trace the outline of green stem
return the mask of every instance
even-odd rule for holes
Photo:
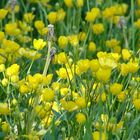
[[[25,133],[29,134],[31,131],[34,120],[36,115],[35,114],[35,107],[37,106],[39,98],[40,97],[36,96],[35,99],[33,106],[33,108],[31,114],[29,114],[29,117],[27,125],[27,131],[26,129],[27,132]]]
[[[0,24],[1,32],[3,28],[2,24],[2,20],[0,20]]]
[[[15,21],[15,14],[13,10],[12,12],[12,23],[16,22]]]
[[[48,41],[48,51],[45,65],[44,69],[43,74],[44,75],[46,76],[49,66],[51,58],[50,57],[51,45],[51,41]]]
[[[23,3],[26,3],[22,1],[24,0],[21,0],[21,3],[26,14],[27,10],[25,4]]]
[[[31,69],[34,62],[34,60],[32,60],[32,61],[29,68],[27,72],[27,75],[30,74]]]
[[[87,0],[87,7],[88,11],[90,11],[89,2],[89,0]]]
[[[135,12],[134,5],[134,0],[131,0],[131,17],[132,31],[132,47],[134,52],[135,50],[135,37],[134,24],[134,10]]]

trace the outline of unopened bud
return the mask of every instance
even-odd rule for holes
[[[53,39],[54,37],[54,25],[50,24],[48,26],[48,39],[49,41]]]
[[[120,29],[125,28],[126,28],[126,21],[125,17],[121,16],[118,23],[118,28],[122,28]]]

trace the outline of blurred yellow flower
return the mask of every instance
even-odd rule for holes
[[[35,39],[33,41],[34,48],[37,50],[41,50],[45,47],[46,43],[46,42],[42,40],[44,39],[37,39],[39,40]]]
[[[140,110],[140,99],[135,99],[133,102],[134,107],[138,110]]]
[[[84,124],[86,121],[86,116],[82,113],[77,113],[76,116],[76,121],[80,124]]]
[[[2,132],[7,133],[10,131],[10,124],[6,122],[2,122],[2,127],[1,125],[2,131]]]
[[[17,23],[7,23],[5,27],[5,30],[6,34],[13,36],[16,36],[20,34],[21,32],[19,28],[18,27]]]
[[[77,100],[76,98],[75,102],[78,106],[79,109],[85,108],[86,106],[86,101],[84,97],[77,97]]]
[[[48,19],[51,24],[52,24],[56,23],[57,19],[57,12],[50,12],[47,16]]]
[[[104,32],[104,25],[101,23],[97,23],[93,25],[92,28],[94,34],[98,35]]]
[[[45,25],[42,20],[38,20],[34,22],[34,25],[37,30],[42,30],[45,26]]]
[[[97,79],[103,82],[108,82],[110,79],[111,73],[111,69],[109,68],[103,69],[105,68],[100,68],[96,73],[96,75]]]
[[[73,5],[73,1],[71,0],[64,0],[65,5],[69,8],[71,8]]]
[[[123,49],[122,52],[122,56],[124,60],[129,60],[131,56],[131,54],[129,50],[127,49]]]
[[[4,32],[0,31],[0,42],[4,40],[3,39],[5,38],[5,36]]]
[[[34,13],[25,13],[24,15],[24,19],[27,23],[31,23],[34,19],[35,17],[36,16],[32,14]]]
[[[1,114],[5,115],[10,114],[10,110],[7,103],[0,103],[0,114]]]
[[[0,20],[4,19],[8,12],[8,10],[2,9],[0,9]]]
[[[62,9],[61,9],[57,11],[57,21],[63,21],[66,15],[65,11]]]
[[[41,94],[42,100],[43,101],[48,101],[49,102],[54,100],[54,97],[55,95],[53,90],[49,88],[46,88],[42,90],[42,96]]]
[[[95,131],[92,133],[92,136],[93,140],[107,140],[107,137],[105,132]]]
[[[94,42],[90,42],[88,48],[88,50],[92,52],[96,51],[96,44]]]
[[[117,83],[115,83],[110,86],[110,90],[113,95],[119,95],[117,94],[121,93],[123,86],[124,85]]]
[[[58,44],[60,47],[61,48],[66,48],[68,44],[68,38],[64,36],[60,36],[58,39]]]
[[[68,60],[67,55],[66,56],[65,52],[62,52],[58,54],[58,63],[61,64],[66,64]]]
[[[99,70],[100,66],[98,59],[92,59],[90,62],[90,67],[93,72],[97,72]]]
[[[14,64],[12,65],[6,69],[6,74],[9,78],[10,77],[14,75],[18,75],[19,73],[20,66],[18,64]]]
[[[82,6],[83,8],[84,2],[84,0],[78,0],[76,1],[77,7],[81,8]]]

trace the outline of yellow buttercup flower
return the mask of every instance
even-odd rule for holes
[[[117,95],[117,97],[119,101],[119,102],[123,102],[124,101],[126,97],[126,93],[123,91],[121,92]]]
[[[12,53],[16,54],[14,53],[18,51],[20,47],[18,43],[13,41],[4,39],[3,42],[3,46],[2,47],[4,48],[5,52],[11,54],[9,53],[13,54]]]
[[[76,121],[80,124],[84,124],[86,121],[86,116],[82,113],[77,113],[76,116]]]
[[[60,87],[60,83],[58,82],[53,82],[51,86],[54,91],[58,91]]]
[[[119,41],[115,39],[110,39],[112,40],[107,40],[106,42],[106,46],[110,48],[114,48],[114,47],[119,45],[120,42]]]
[[[139,64],[136,62],[130,62],[126,65],[128,65],[129,71],[129,72],[134,73],[136,73],[137,72],[139,68]]]
[[[95,7],[91,9],[92,14],[93,12],[94,18],[96,18],[100,16],[100,9],[96,7]]]
[[[84,97],[77,97],[77,100],[76,98],[75,102],[78,106],[79,109],[85,108],[86,106],[86,101]]]
[[[5,31],[8,35],[15,36],[19,35],[21,32],[19,28],[18,27],[17,23],[8,23],[7,25],[6,23],[5,30]]]
[[[32,14],[34,13],[25,13],[24,15],[24,19],[27,23],[31,23],[35,17],[36,16]]]
[[[92,136],[93,140],[107,140],[107,138],[106,133],[97,131],[94,131],[92,134]]]
[[[78,35],[78,37],[80,41],[84,41],[86,38],[86,33],[84,32],[80,32]]]
[[[133,102],[134,107],[138,110],[140,110],[140,99],[135,99]]]
[[[19,80],[19,76],[17,75],[12,75],[10,79],[12,83],[17,83]]]
[[[122,56],[124,60],[129,60],[131,56],[131,54],[129,50],[127,49],[123,49],[122,52]]]
[[[65,11],[62,9],[61,9],[57,11],[57,21],[63,21],[66,15]]]
[[[37,50],[41,50],[45,47],[46,43],[46,42],[42,40],[44,39],[37,39],[39,40],[35,39],[33,41],[34,48]]]
[[[57,71],[56,72],[60,78],[65,79],[67,78],[67,72],[65,68],[61,68]]]
[[[103,123],[108,123],[109,118],[107,114],[101,114],[101,119]]]
[[[114,46],[113,48],[113,52],[116,53],[120,54],[121,50],[121,47],[119,46]]]
[[[81,74],[85,72],[89,69],[90,63],[91,62],[87,59],[83,59],[85,60],[79,60],[77,63],[77,64],[79,71]]]
[[[72,35],[68,37],[70,43],[73,47],[77,47],[79,44],[79,40],[77,35]]]
[[[85,20],[89,22],[94,22],[95,18],[96,18],[93,13],[94,12],[90,12],[90,11],[86,13],[86,15]]]
[[[2,131],[2,132],[7,133],[10,131],[10,127],[9,123],[5,122],[2,122],[2,127],[1,125]]]
[[[98,8],[92,8],[90,12],[89,10],[86,14],[85,20],[89,22],[94,22],[96,19],[100,14],[100,9]]]
[[[56,23],[57,19],[57,12],[50,12],[47,17],[50,23],[52,24]]]
[[[25,83],[21,83],[19,86],[19,91],[21,94],[25,94],[29,92],[30,91],[28,85]]]
[[[4,40],[3,39],[5,38],[5,36],[4,32],[0,31],[0,42]]]
[[[5,115],[10,114],[10,110],[7,103],[0,103],[0,114],[1,114]]]
[[[18,75],[20,66],[18,64],[14,64],[12,65],[6,69],[6,75],[10,77],[14,75]]]
[[[7,80],[9,79],[5,78],[4,79],[3,78],[1,82],[4,87],[6,87],[7,86],[9,81]]]
[[[0,20],[4,19],[8,12],[8,10],[2,9],[0,9]]]
[[[5,70],[5,65],[4,64],[0,64],[0,72],[4,72]]]
[[[111,20],[112,20],[113,16],[115,15],[116,11],[117,10],[115,6],[111,6],[113,7],[109,7],[105,8],[106,9],[102,12],[103,18],[105,18]]]
[[[64,36],[60,36],[58,39],[58,44],[60,47],[61,48],[66,48],[66,47],[68,44],[68,38]]]
[[[111,73],[111,69],[109,68],[103,69],[105,68],[100,68],[96,73],[96,75],[97,79],[103,82],[108,82],[110,79]]]
[[[96,23],[98,24],[94,24],[92,27],[93,31],[94,34],[98,35],[104,32],[104,27],[102,23]]]
[[[71,112],[78,109],[78,107],[76,103],[72,101],[67,101],[66,104],[66,106],[63,106],[63,103],[61,102],[63,107],[70,112]]]
[[[124,3],[122,4],[120,4],[116,5],[116,9],[117,9],[115,13],[117,15],[123,16],[127,11],[128,7],[128,5]]]
[[[38,20],[34,22],[34,24],[37,30],[42,30],[45,26],[45,25],[42,20]]]
[[[96,44],[94,42],[90,42],[88,48],[88,50],[92,52],[96,51]]]
[[[100,66],[98,59],[92,59],[90,62],[90,67],[93,72],[97,72],[99,70]]]
[[[107,97],[105,92],[104,91],[101,95],[101,99],[104,103],[106,101]]]
[[[113,95],[117,95],[122,91],[123,85],[118,83],[115,83],[110,86],[110,90]]]
[[[58,54],[58,63],[61,64],[66,64],[68,60],[66,59],[68,59],[66,54],[64,53],[66,52],[62,52]]]
[[[43,79],[42,83],[44,86],[48,85],[52,82],[53,74],[49,74],[46,76],[41,77],[43,78],[42,81]]]
[[[76,2],[77,6],[78,7],[80,8],[83,7],[84,3],[84,0],[78,0],[76,1],[77,3]]]
[[[65,5],[69,8],[73,7],[73,1],[71,0],[64,0]]]
[[[122,76],[126,76],[129,72],[129,66],[127,64],[123,63],[122,63],[120,67],[122,68],[120,68],[121,70],[121,74]]]
[[[46,88],[42,90],[42,101],[48,101],[49,102],[54,100],[54,97],[55,95],[53,90],[49,88]]]
[[[138,19],[138,20],[134,22],[134,24],[136,27],[136,28],[140,29],[140,19]]]

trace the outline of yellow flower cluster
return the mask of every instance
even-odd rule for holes
[[[129,2],[124,0],[119,1],[91,0],[65,0],[61,1],[41,0],[18,1],[14,0],[7,1],[1,0],[0,8],[0,139],[27,139],[31,140],[48,139],[56,139],[75,140],[88,139],[99,140],[122,139],[138,139],[140,130],[139,125],[140,99],[140,38],[140,0],[133,1]]]

